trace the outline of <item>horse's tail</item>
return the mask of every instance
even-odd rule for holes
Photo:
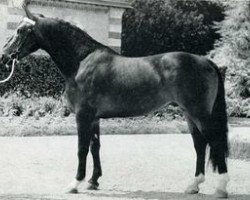
[[[217,168],[219,163],[217,161],[218,153],[223,153],[225,157],[228,157],[229,153],[228,142],[228,130],[227,117],[226,106],[225,95],[224,82],[220,71],[217,65],[211,61],[209,61],[216,71],[218,75],[218,86],[217,95],[212,112],[212,121],[211,128],[213,133],[211,134],[214,136],[212,144],[210,144],[210,161],[212,162],[213,168],[215,171]]]

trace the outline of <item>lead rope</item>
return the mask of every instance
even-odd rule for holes
[[[0,81],[0,83],[4,83],[8,81],[12,76],[14,72],[15,67],[16,59],[13,59],[12,64],[11,72],[7,78],[3,80]],[[7,68],[7,65],[6,66]]]

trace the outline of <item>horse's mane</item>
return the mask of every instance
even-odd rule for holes
[[[58,24],[59,29],[60,28],[62,28],[66,31],[64,32],[69,32],[70,30],[71,34],[69,35],[73,35],[79,39],[83,39],[89,43],[91,43],[97,46],[102,49],[106,49],[111,52],[117,54],[114,50],[107,46],[97,41],[89,35],[86,31],[71,23],[58,18],[54,18]]]
[[[73,24],[71,24],[71,23],[58,18],[55,18],[55,19],[58,23],[59,26],[65,28],[63,29],[69,30],[69,28],[75,32],[79,34],[82,34],[84,37],[89,39],[94,42],[98,42],[90,36],[85,30],[83,30],[77,26]]]

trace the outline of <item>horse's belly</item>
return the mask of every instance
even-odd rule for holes
[[[171,102],[171,98],[163,98],[162,96],[146,97],[134,98],[131,95],[131,98],[127,99],[114,99],[110,97],[105,96],[103,96],[99,99],[101,99],[98,104],[97,111],[97,115],[96,113],[97,118],[102,118],[123,117],[127,117],[138,116],[143,115],[156,110]]]

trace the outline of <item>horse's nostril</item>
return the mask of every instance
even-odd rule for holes
[[[2,54],[0,58],[0,62],[4,62],[2,61],[4,60],[6,56],[3,54]]]
[[[0,62],[5,65],[6,64],[9,62],[10,58],[8,55],[2,54],[1,59],[0,57]]]
[[[16,53],[14,53],[10,55],[11,60],[12,59],[15,59],[16,57]]]

